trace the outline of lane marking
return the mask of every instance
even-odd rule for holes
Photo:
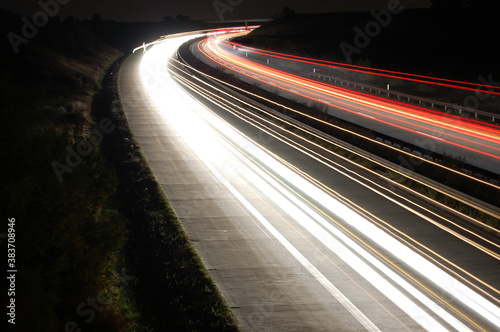
[[[207,166],[214,174],[238,200],[282,245],[329,293],[360,323],[369,331],[380,331],[374,323],[369,319],[341,292],[303,255],[249,202],[229,181],[208,162],[204,160]]]

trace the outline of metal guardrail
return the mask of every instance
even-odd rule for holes
[[[431,106],[438,105],[443,107],[445,111],[449,109],[457,111],[460,115],[463,112],[473,114],[476,119],[480,115],[490,119],[494,122],[500,118],[500,114],[491,113],[459,105],[447,103],[413,95],[402,93],[388,89],[384,89],[343,79],[340,78],[319,73],[313,71],[313,72],[309,74],[312,77],[318,78],[332,82],[340,82],[341,85],[359,87],[363,90],[365,89],[370,91],[374,91],[380,94],[393,95],[399,100],[404,99],[416,101],[421,105],[427,104]]]
[[[471,114],[474,118],[478,118],[478,116],[489,119],[494,123],[500,122],[500,114],[488,112],[472,108],[457,104],[452,104],[445,102],[414,95],[403,93],[388,89],[381,88],[343,79],[339,77],[324,74],[317,72],[313,65],[308,67],[308,68],[312,69],[312,72],[306,73],[305,76],[326,80],[332,82],[338,82],[342,85],[357,87],[381,94],[392,96],[399,100],[403,101],[406,99],[407,102],[414,101],[423,107],[427,105],[431,107],[438,106],[442,107],[446,111],[450,110],[456,112],[460,115],[466,113]],[[269,59],[264,56],[261,59],[269,66],[270,64]],[[277,60],[273,60],[278,63],[283,60]],[[302,76],[305,74],[297,74]]]
[[[416,173],[410,169],[402,168],[394,163],[358,147],[327,134],[317,129],[307,125],[295,119],[282,114],[282,113],[264,105],[255,100],[236,91],[228,86],[208,77],[203,78],[236,97],[258,107],[262,108],[278,117],[295,124],[297,126],[307,127],[307,129],[323,139],[334,142],[344,148],[347,148],[354,151],[359,155],[372,160],[388,169],[397,169],[404,176],[415,179],[426,186],[433,188],[442,193],[476,209],[497,218],[500,218],[500,208],[461,192],[448,186],[442,184],[423,175]],[[490,231],[492,229],[480,222],[474,220],[473,223]],[[179,59],[184,63],[189,65],[179,52],[178,55]],[[496,231],[499,237],[500,232]]]

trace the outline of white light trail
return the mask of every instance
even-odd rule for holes
[[[166,73],[166,66],[157,64],[159,60],[165,62],[182,43],[179,41],[175,42],[171,40],[158,45],[146,54],[141,64],[141,75],[146,89],[162,114],[168,122],[182,137],[185,142],[197,155],[212,172],[218,180],[226,186],[229,190],[245,207],[327,290],[333,296],[369,331],[381,331],[356,307],[308,260],[277,230],[265,218],[225,177],[214,165],[230,165],[234,157],[226,146],[216,134],[193,110],[201,108],[201,112],[207,112],[204,108],[181,89]],[[160,73],[155,77],[163,77],[162,81],[155,85],[153,89],[147,89],[151,78],[151,68],[165,69],[165,73]],[[255,181],[263,182],[257,177]],[[167,93],[164,89],[168,89]]]
[[[240,179],[244,179],[256,187],[272,201],[279,206],[327,247],[426,329],[435,331],[447,329],[418,305],[423,305],[440,317],[457,330],[468,332],[469,328],[417,288],[404,279],[334,226],[331,221],[318,211],[317,206],[321,206],[326,215],[337,216],[345,222],[401,261],[411,262],[412,266],[418,266],[420,274],[495,325],[500,327],[500,309],[484,298],[347,207],[307,180],[279,162],[207,110],[182,89],[169,75],[166,67],[168,60],[181,44],[200,35],[195,35],[169,39],[158,44],[145,54],[141,66],[141,75],[145,88],[166,120],[215,175],[270,233],[274,235],[287,250],[368,330],[377,330],[376,326],[362,313],[287,240],[240,194],[223,173],[224,167],[238,158],[240,163],[238,170]],[[279,176],[279,181],[256,165],[263,165],[274,174]],[[236,150],[236,146],[254,161],[253,162]],[[412,300],[399,289],[403,289],[418,301]],[[223,141],[222,136],[230,143]],[[397,284],[400,288],[395,287],[393,283]]]

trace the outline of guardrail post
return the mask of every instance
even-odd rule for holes
[[[406,99],[408,103],[417,104],[415,103],[418,99],[418,104],[422,107],[428,107],[434,109],[438,109],[444,112],[458,112],[458,115],[470,117],[473,113],[475,118],[479,118],[479,114],[487,118],[491,118],[494,123],[500,116],[496,116],[494,113],[484,112],[476,109],[466,108],[464,109],[465,113],[463,113],[461,108],[456,108],[461,105],[427,99],[421,96],[415,96],[404,93],[399,93],[390,89],[390,84],[386,84],[386,92],[388,97],[395,96],[400,101]],[[375,87],[373,86],[350,81],[339,78],[337,82],[337,77],[329,75],[317,73],[316,68],[313,68],[313,72],[309,75],[318,79],[328,80],[329,82],[333,82],[336,86],[338,83],[341,87],[345,83],[347,87],[353,87],[353,89],[361,88],[361,92],[365,90],[365,88],[371,93],[375,92],[377,95],[381,95],[385,90],[381,87]],[[270,64],[270,59],[266,59],[267,63]]]

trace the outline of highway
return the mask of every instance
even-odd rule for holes
[[[226,40],[248,32],[247,31],[215,36],[203,40],[192,47],[193,52],[203,61],[212,66],[224,68],[248,83],[257,84],[271,91],[278,91],[280,95],[312,105],[319,105],[334,116],[397,139],[443,155],[452,155],[482,169],[498,174],[500,169],[500,128],[495,125],[490,125],[458,117],[445,116],[416,106],[411,106],[382,98],[320,82],[279,69],[248,58],[249,53],[264,54],[264,58],[273,60],[276,55],[230,43]],[[293,68],[292,72],[303,73],[314,70],[327,72],[331,66],[318,62],[311,64],[295,63],[295,60],[279,56],[289,61],[287,68]],[[470,86],[463,86],[450,82],[432,82],[432,84],[449,85],[458,89],[475,90]],[[499,94],[498,87],[487,86],[484,91],[495,95]],[[399,77],[394,75],[383,74],[390,77]],[[282,62],[281,67],[285,66]]]
[[[212,80],[178,62],[174,57],[180,45],[201,35],[194,35],[167,39],[148,50],[144,55],[136,54],[126,62],[120,74],[120,93],[127,117],[143,151],[196,248],[244,331],[375,331],[426,330],[493,331],[500,328],[500,274],[498,232],[474,227],[466,217],[409,192],[313,142],[300,138],[290,127],[312,130],[298,123],[269,120],[279,116],[262,106],[253,104],[235,93],[228,93]]]

